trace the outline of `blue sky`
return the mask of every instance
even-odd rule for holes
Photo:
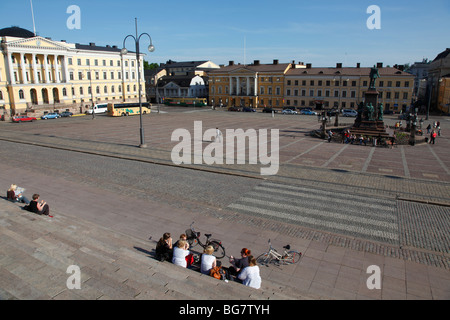
[[[378,62],[388,65],[411,63],[427,58],[432,59],[450,46],[450,0],[416,1],[357,0],[323,1],[283,0],[276,1],[260,0],[229,0],[225,1],[207,0],[175,0],[169,1],[137,0],[106,1],[102,0],[32,0],[37,33],[41,36],[74,43],[122,46],[124,37],[135,32],[135,18],[138,18],[138,31],[149,33],[156,48],[155,52],[147,54],[146,60],[158,63],[165,62],[170,59],[177,61],[210,60],[218,64],[227,64],[231,59],[237,63],[251,63],[255,60],[270,64],[275,58],[282,62],[300,61],[323,67],[335,66],[337,62],[353,67],[358,61],[364,66],[370,66]],[[0,3],[0,11],[2,16],[0,28],[14,25],[33,31],[30,0],[2,1]],[[371,15],[366,12],[369,5],[378,5],[381,10],[381,30],[369,30],[365,24]],[[78,5],[81,11],[81,30],[67,28],[68,13],[67,8],[71,5]],[[146,48],[150,42],[142,36],[141,48]],[[134,49],[133,41],[127,41],[127,49]]]

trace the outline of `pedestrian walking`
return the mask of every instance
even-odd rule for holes
[[[430,135],[430,144],[433,144],[434,146],[435,142],[435,141],[437,134],[435,131],[436,130],[433,130]]]
[[[328,132],[328,143],[330,143],[332,139],[333,135],[333,133],[330,129]]]
[[[431,125],[430,123],[427,127],[427,134],[430,134],[431,129]]]
[[[216,127],[216,133],[215,142],[222,142],[221,137],[222,137],[222,133],[219,129],[219,128]]]

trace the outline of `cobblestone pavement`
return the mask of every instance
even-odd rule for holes
[[[205,110],[190,110],[186,112],[167,108],[168,113],[154,114],[144,118],[147,149],[137,148],[139,135],[138,117],[112,118],[100,116],[94,120],[84,117],[26,124],[0,123],[0,138],[5,149],[10,142],[53,148],[109,157],[113,159],[134,160],[146,163],[193,169],[198,173],[205,172],[223,173],[231,177],[251,178],[253,182],[241,187],[231,184],[229,189],[239,191],[221,202],[214,196],[199,199],[199,203],[208,204],[210,209],[192,202],[190,210],[200,210],[205,215],[236,223],[248,225],[298,238],[319,240],[326,243],[394,258],[401,258],[447,269],[449,249],[448,235],[450,195],[450,175],[449,140],[445,135],[450,129],[449,121],[445,118],[440,118],[443,133],[435,145],[400,146],[390,149],[328,143],[310,137],[308,133],[319,126],[314,117],[253,114],[242,114]],[[193,133],[194,121],[202,121],[203,129],[219,127],[224,133],[226,128],[280,129],[280,168],[276,176],[261,177],[259,165],[191,165],[175,166],[170,159],[171,150],[178,143],[170,140],[172,131],[182,127]],[[145,185],[147,177],[135,177],[139,184]],[[111,184],[108,188],[119,190],[125,186]],[[85,173],[84,182],[96,183]],[[160,176],[160,186],[168,177]],[[393,124],[395,119],[387,119],[386,123]],[[185,205],[190,201],[183,199]],[[204,147],[209,144],[202,141]],[[159,194],[151,200],[157,200]],[[115,175],[120,175],[116,168]],[[75,169],[81,172],[82,167]]]

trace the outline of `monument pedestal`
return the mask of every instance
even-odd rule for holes
[[[365,100],[364,104],[366,105],[370,105],[371,104],[376,108],[378,105],[378,99],[379,93],[376,89],[372,88],[369,88],[367,92],[365,92]]]

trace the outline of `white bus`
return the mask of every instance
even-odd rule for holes
[[[139,103],[109,103],[107,107],[108,111],[107,111],[109,116],[123,116],[136,115],[140,114],[140,110]],[[146,114],[151,112],[151,104],[149,103],[142,103],[142,114]]]
[[[107,112],[107,104],[97,104],[92,108],[92,107],[87,110],[86,113],[87,114],[92,114],[93,111],[93,109],[95,114],[99,113],[103,113]]]

